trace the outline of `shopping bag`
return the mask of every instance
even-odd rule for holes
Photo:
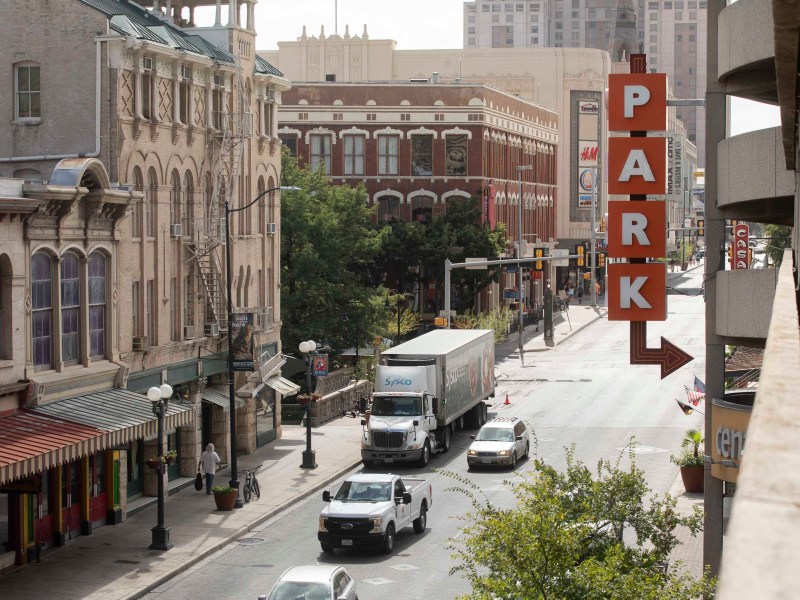
[[[196,476],[194,486],[197,491],[201,491],[203,487],[203,477],[199,470]]]

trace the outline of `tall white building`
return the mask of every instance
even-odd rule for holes
[[[627,19],[635,19],[638,47],[632,50],[646,53],[649,68],[667,73],[675,98],[703,98],[705,94],[706,50],[706,0],[469,0],[464,3],[463,48],[490,48],[573,47],[604,49],[611,52],[620,45],[614,42],[625,32]],[[704,164],[705,124],[699,108],[681,107],[677,112],[687,129],[688,138],[697,146],[700,165]],[[619,56],[612,56],[612,60],[619,60]]]

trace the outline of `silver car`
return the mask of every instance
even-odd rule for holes
[[[354,579],[344,567],[331,565],[310,565],[291,567],[284,572],[275,584],[270,592],[269,596],[260,595],[258,600],[296,600],[300,597],[304,600],[358,600]]]
[[[471,437],[473,441],[468,449],[467,456],[468,468],[481,465],[505,465],[514,468],[519,458],[528,458],[530,450],[530,433],[528,427],[521,419],[514,417],[497,417],[490,420],[479,430],[477,434]]]

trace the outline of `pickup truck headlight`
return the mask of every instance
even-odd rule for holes
[[[383,520],[382,517],[380,517],[372,519],[373,527],[370,531],[369,533],[378,533],[378,534],[382,533],[382,524]]]
[[[326,518],[321,516],[319,518],[319,531],[322,532],[326,532],[328,531],[326,525]]]
[[[468,451],[468,455],[471,456],[477,456],[477,451],[472,449],[469,449]]]
[[[508,456],[510,455],[510,451],[506,450],[502,450],[498,452],[498,456]]]

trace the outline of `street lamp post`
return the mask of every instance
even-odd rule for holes
[[[306,355],[307,369],[307,375],[306,380],[309,399],[306,405],[306,449],[302,453],[302,461],[301,468],[312,469],[317,467],[315,460],[315,451],[312,450],[311,443],[311,375],[313,355],[316,349],[316,343],[312,340],[304,341],[299,344],[299,350]]]
[[[521,263],[523,236],[523,228],[522,219],[523,215],[522,204],[522,172],[534,169],[532,165],[517,165],[517,170],[519,187],[518,208],[518,246],[517,250],[518,266],[518,317],[519,321],[518,326],[518,342],[521,362],[524,366],[523,318],[523,279]]]
[[[233,318],[232,289],[232,267],[230,215],[235,212],[243,211],[249,208],[266,195],[275,191],[296,191],[301,188],[293,186],[278,186],[266,190],[260,193],[247,205],[237,208],[230,208],[230,201],[227,197],[224,204],[225,220],[226,272],[227,288],[227,295],[228,359],[227,363],[229,391],[230,443],[230,453],[231,475],[229,486],[237,489],[237,496],[234,507],[243,508],[242,494],[238,494],[239,486],[238,478],[236,420],[234,371],[233,364],[233,344],[231,332],[231,326]]]
[[[151,529],[152,534],[151,543],[148,549],[167,551],[173,546],[169,540],[169,528],[164,527],[164,478],[166,465],[163,459],[165,452],[164,441],[164,419],[168,409],[169,400],[173,393],[173,389],[170,385],[165,383],[158,387],[148,388],[147,395],[152,404],[153,414],[157,417],[158,455],[162,460],[159,464],[157,474],[158,493],[157,512],[157,525]]]

